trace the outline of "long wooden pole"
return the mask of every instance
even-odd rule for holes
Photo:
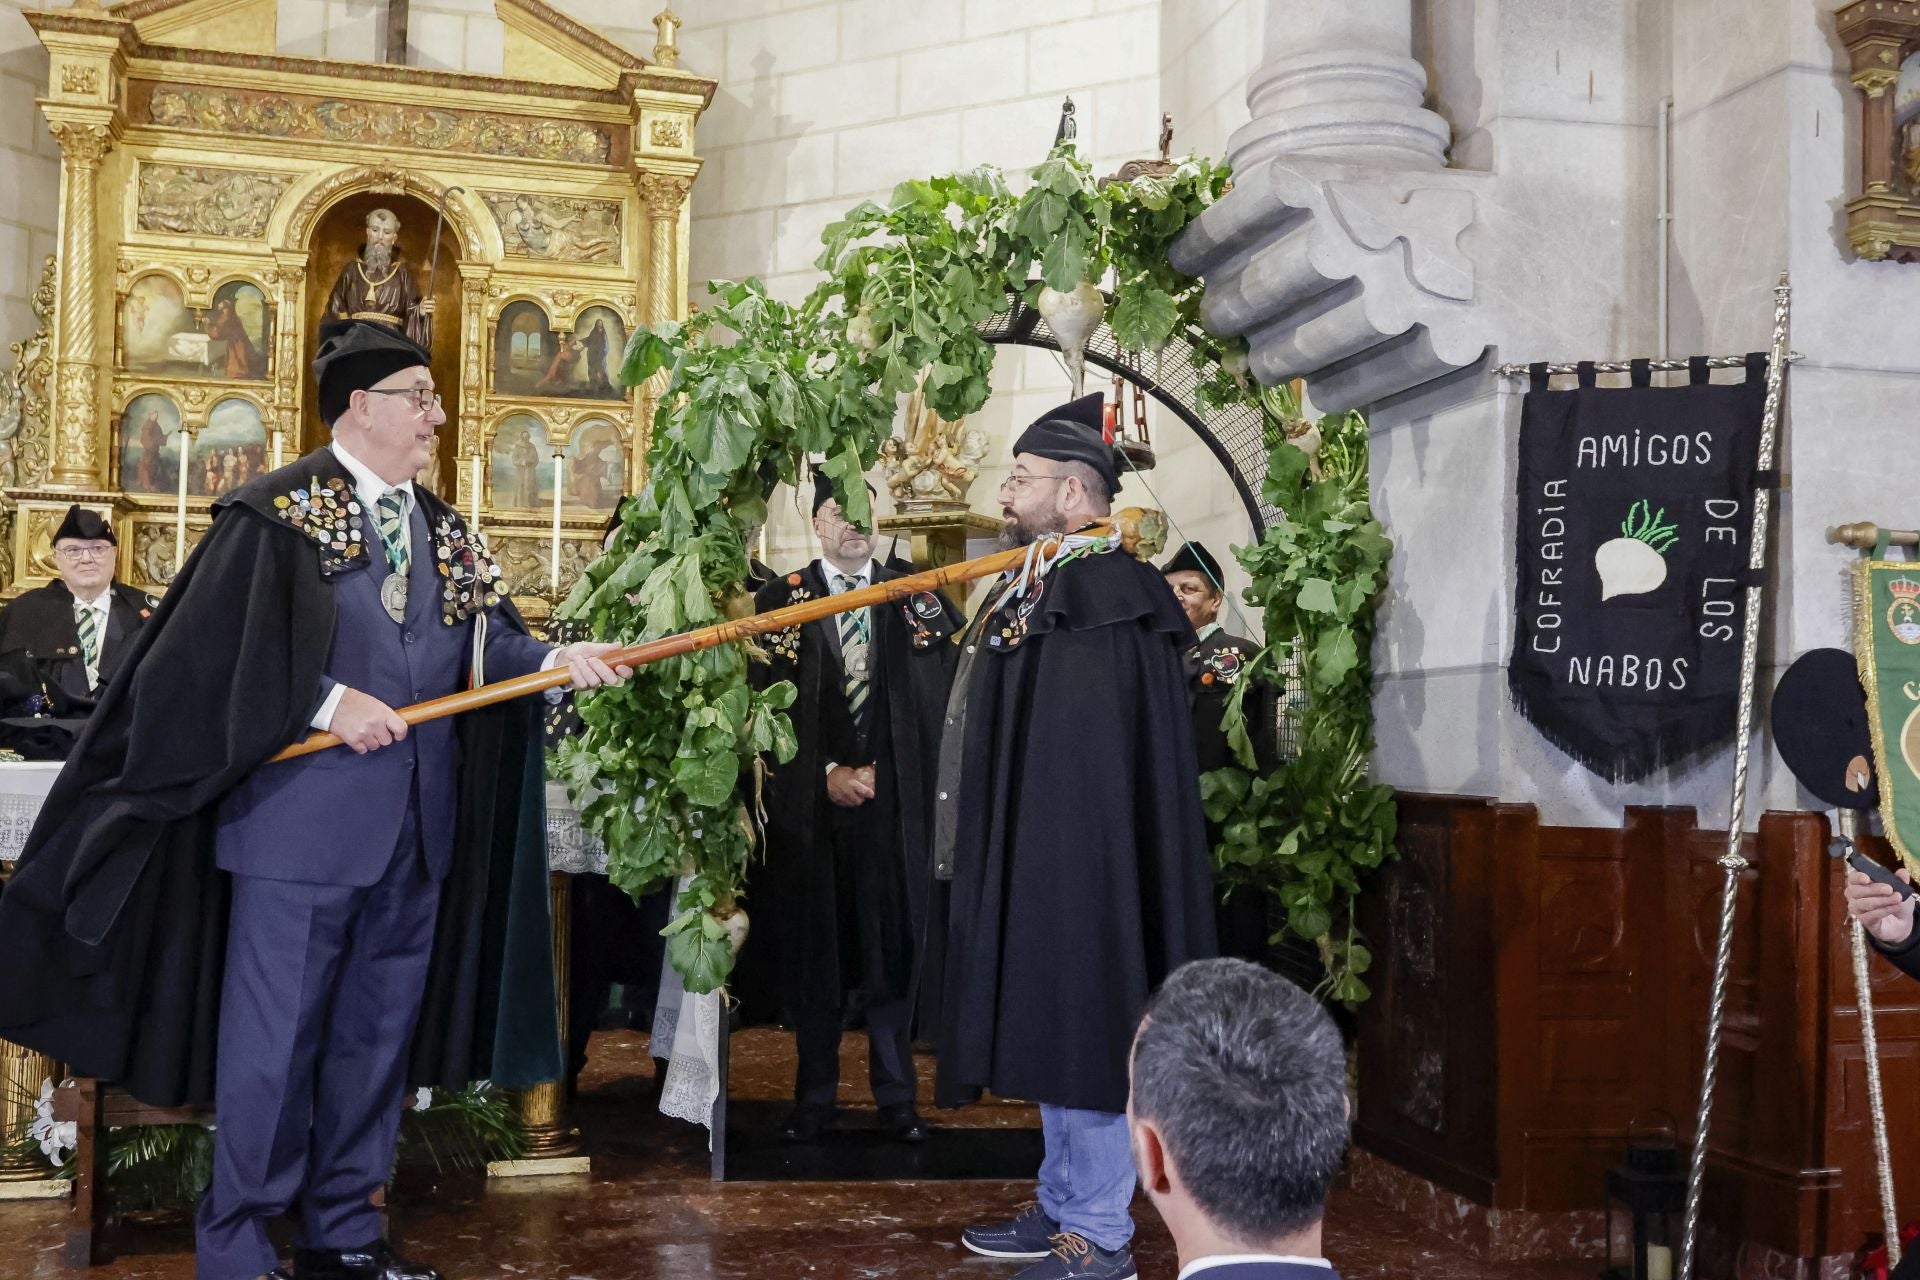
[[[609,666],[638,666],[788,628],[850,610],[899,600],[911,595],[1004,572],[1022,565],[1030,548],[1020,547],[846,592],[630,646],[602,656]],[[486,685],[400,709],[400,717],[410,726],[568,684],[570,675],[564,667]],[[1144,556],[1154,554],[1153,532],[1145,529],[1135,508],[1120,513],[1114,523],[1095,524],[1083,532],[1095,536],[1108,536],[1118,524],[1124,550]],[[285,748],[272,761],[287,760],[340,745],[339,737],[321,732]]]

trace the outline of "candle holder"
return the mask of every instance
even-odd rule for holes
[[[1606,1268],[1600,1273],[1602,1280],[1674,1280],[1675,1220],[1685,1209],[1687,1185],[1677,1143],[1677,1124],[1670,1115],[1657,1111],[1663,1125],[1660,1130],[1637,1134],[1638,1118],[1630,1125],[1626,1165],[1607,1170],[1605,1181]],[[1615,1262],[1616,1206],[1624,1210],[1631,1230],[1631,1256]]]

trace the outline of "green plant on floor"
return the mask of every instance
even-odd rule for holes
[[[1238,764],[1203,776],[1202,801],[1223,832],[1215,853],[1217,874],[1226,890],[1271,894],[1284,912],[1286,930],[1316,945],[1327,974],[1324,994],[1350,1004],[1365,1000],[1371,954],[1356,933],[1354,906],[1364,878],[1392,855],[1396,821],[1392,787],[1370,783],[1366,770],[1373,746],[1370,651],[1378,602],[1393,546],[1372,514],[1368,493],[1367,428],[1357,412],[1329,417],[1307,427],[1296,393],[1282,386],[1262,393],[1272,451],[1262,496],[1283,513],[1255,546],[1234,549],[1252,580],[1245,599],[1262,610],[1267,645],[1247,669],[1276,679],[1290,666],[1298,672],[1298,694],[1287,699],[1281,713],[1291,720],[1297,755],[1272,775],[1257,772],[1242,705],[1251,680],[1237,682],[1225,721]],[[1286,437],[1289,426],[1302,441],[1318,435],[1318,452],[1312,456]]]

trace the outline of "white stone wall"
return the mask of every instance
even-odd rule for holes
[[[0,364],[9,364],[4,348],[31,335],[36,327],[28,301],[40,277],[44,258],[56,250],[59,188],[59,151],[35,103],[46,88],[48,57],[19,11],[35,6],[31,0],[0,0]]]
[[[1248,77],[1260,60],[1265,31],[1266,7],[1257,0],[1163,0],[1161,5],[1160,72],[1162,109],[1174,115],[1175,152],[1221,158],[1226,154],[1228,137],[1249,120],[1246,96]]]

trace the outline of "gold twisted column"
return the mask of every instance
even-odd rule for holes
[[[680,263],[680,226],[684,204],[693,180],[685,175],[647,172],[640,175],[639,188],[648,213],[647,291],[644,300],[644,318],[650,328],[680,320],[685,292]],[[636,400],[636,434],[634,450],[636,461],[643,459],[648,451],[656,407],[668,380],[668,373],[661,371],[640,388]]]
[[[488,1172],[491,1177],[542,1176],[590,1173],[590,1158],[579,1153],[578,1132],[567,1123],[565,1073],[568,1042],[570,959],[570,911],[571,877],[563,873],[550,872],[554,967],[564,1077],[518,1092],[515,1100],[529,1139],[526,1152],[519,1160],[490,1162]]]
[[[98,409],[98,380],[95,303],[96,175],[113,141],[110,131],[102,125],[60,120],[50,126],[63,152],[60,270],[61,300],[56,320],[57,346],[51,486],[58,488],[91,489],[104,485],[106,478],[100,439],[103,419]]]

